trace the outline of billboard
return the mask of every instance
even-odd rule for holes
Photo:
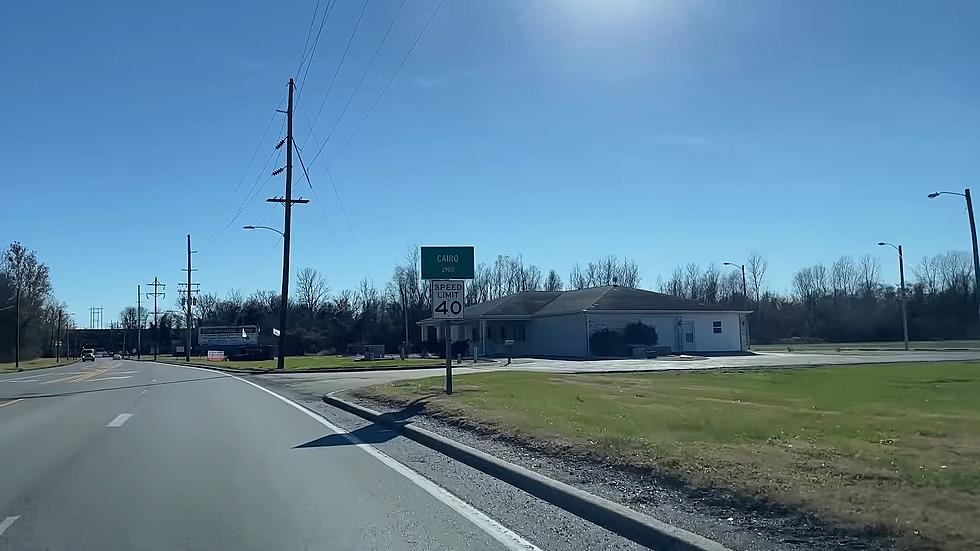
[[[198,328],[198,342],[200,347],[219,346],[259,346],[259,328],[255,325],[240,325],[238,326],[206,326]]]

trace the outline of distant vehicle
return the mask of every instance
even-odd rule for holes
[[[96,361],[95,356],[95,349],[86,348],[88,349],[82,349],[81,354],[81,362],[90,361]]]
[[[117,353],[116,352],[113,356],[113,359],[116,360],[121,360],[122,358],[121,354]]]

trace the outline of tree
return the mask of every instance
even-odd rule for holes
[[[752,292],[755,301],[759,301],[761,297],[764,287],[764,279],[768,266],[767,260],[757,251],[753,251],[749,256],[747,260],[746,265]]]
[[[570,289],[579,290],[589,287],[589,284],[579,264],[575,263],[572,268],[569,275],[569,285]]]
[[[297,275],[297,294],[300,302],[313,316],[319,311],[324,301],[327,297],[329,290],[324,278],[314,268],[306,267],[301,270]]]
[[[544,290],[549,291],[561,291],[563,288],[563,283],[560,277],[556,271],[552,269],[548,274],[544,284]]]

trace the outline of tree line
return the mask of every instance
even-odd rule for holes
[[[56,299],[48,266],[38,260],[35,252],[15,241],[5,249],[0,257],[0,362],[11,362],[15,357],[17,314],[15,301],[18,287],[20,291],[20,338],[21,348],[20,357],[22,361],[48,355],[54,356],[58,333],[59,311],[63,312],[64,305]],[[62,319],[63,327],[72,322]]]
[[[755,252],[745,260],[745,290],[738,267],[689,263],[675,268],[666,279],[658,276],[650,286],[653,290],[706,303],[751,310],[750,327],[753,343],[769,343],[800,339],[842,342],[901,339],[899,292],[895,284],[881,281],[879,260],[867,255],[856,259],[844,255],[828,265],[820,263],[802,267],[793,274],[790,291],[782,294],[769,287],[767,259]],[[287,354],[343,353],[360,344],[383,344],[392,352],[408,337],[410,351],[421,351],[421,332],[415,323],[430,316],[429,286],[419,272],[419,254],[417,248],[394,266],[389,279],[380,286],[364,278],[355,289],[332,290],[323,274],[311,266],[298,271],[288,306]],[[977,336],[971,257],[965,252],[952,251],[925,257],[907,267],[907,290],[910,334],[915,339],[953,339]],[[54,354],[58,311],[65,306],[55,298],[48,267],[30,250],[15,241],[4,252],[0,262],[0,360],[8,361],[13,355],[14,292],[19,283],[22,291],[21,312],[22,358]],[[517,256],[500,255],[492,262],[479,264],[465,291],[468,304],[491,300],[517,292],[533,290],[557,291],[615,284],[639,288],[643,281],[635,260],[610,256],[574,264],[564,278],[556,269],[544,269]],[[223,296],[204,292],[195,297],[192,309],[195,326],[257,324],[268,343],[275,343],[270,330],[279,324],[280,293],[269,290],[243,291],[233,289]],[[171,308],[163,310],[158,320],[162,346],[179,339],[185,323],[183,296]],[[119,327],[135,333],[136,327],[152,328],[152,317],[145,308],[126,307],[119,313]],[[144,332],[144,346],[151,339]]]

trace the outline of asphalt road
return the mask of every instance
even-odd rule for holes
[[[373,425],[350,433],[295,403],[244,380],[216,372],[144,362],[101,359],[97,362],[0,376],[0,550],[347,549],[535,549],[634,549],[633,544],[512,488],[469,471],[445,457],[437,458],[414,450],[402,451],[438,468],[433,474],[437,484],[384,453],[377,446],[408,446],[401,437]],[[516,526],[528,539],[504,525]]]

